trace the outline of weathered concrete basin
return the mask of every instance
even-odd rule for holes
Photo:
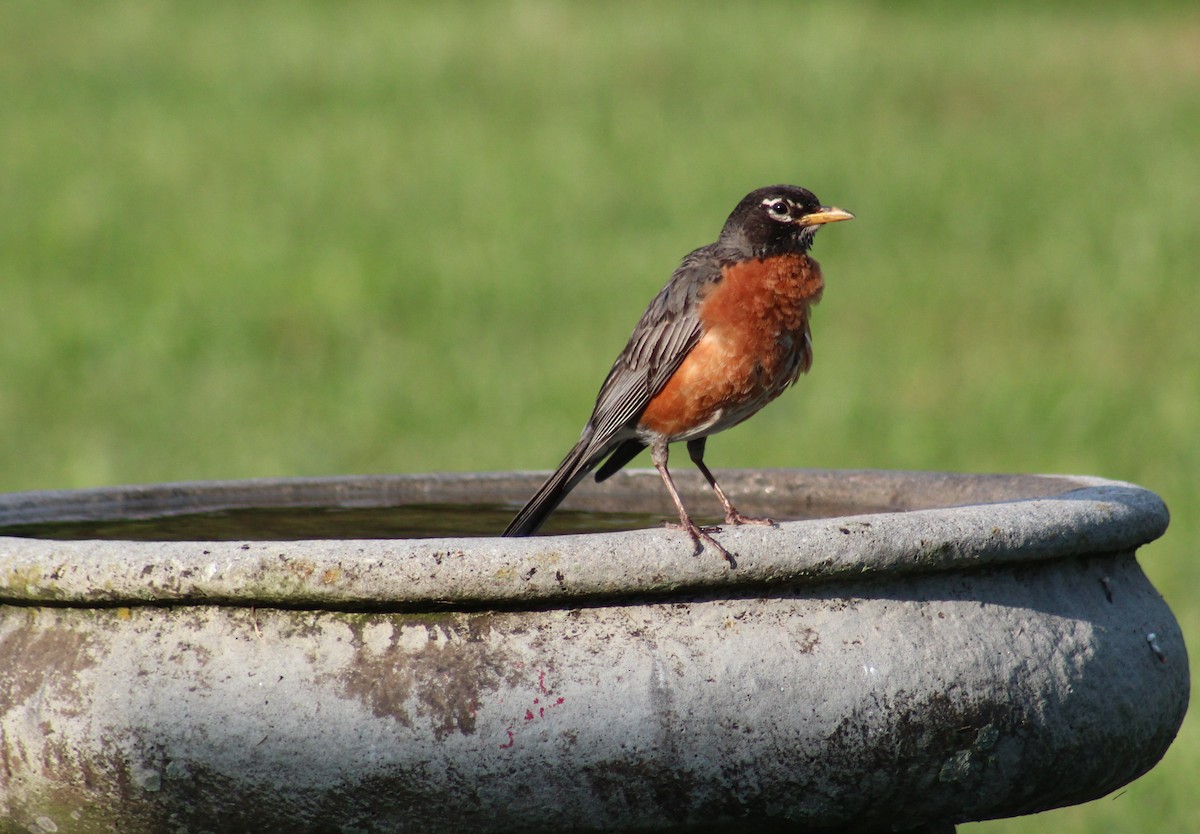
[[[712,552],[695,556],[680,533],[658,529],[526,539],[464,538],[393,540],[144,542],[0,539],[0,831],[119,832],[279,831],[410,832],[614,830],[819,831],[946,830],[959,821],[1020,814],[1099,797],[1152,768],[1174,738],[1189,701],[1187,657],[1176,621],[1137,565],[1135,549],[1164,533],[1168,513],[1156,495],[1131,485],[1087,478],[787,470],[724,473],[722,481],[744,512],[838,516],[726,531],[721,540],[739,555],[736,570]],[[55,519],[124,517],[236,507],[522,502],[541,476],[517,474],[236,482],[0,496],[0,525]],[[672,513],[655,472],[630,472],[576,492],[566,506]],[[710,502],[700,478],[679,472],[680,486],[693,509]]]

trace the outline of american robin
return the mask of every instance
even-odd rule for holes
[[[808,190],[785,184],[756,189],[740,201],[724,225],[716,242],[689,253],[645,311],[601,387],[592,414],[574,448],[505,529],[504,536],[532,535],[568,493],[599,464],[596,481],[605,481],[649,445],[653,461],[677,509],[681,524],[699,553],[706,541],[733,564],[733,557],[712,535],[722,528],[697,526],[686,512],[667,466],[669,443],[685,440],[690,456],[723,505],[726,524],[775,524],[771,519],[745,517],[734,508],[703,460],[707,436],[742,422],[778,396],[811,366],[810,307],[822,297],[823,279],[819,264],[808,253],[820,225],[853,218],[850,212],[824,205]]]

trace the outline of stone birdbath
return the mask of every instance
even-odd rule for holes
[[[673,514],[656,472],[632,471],[577,491],[562,508],[560,533],[523,540],[457,533],[496,530],[542,479],[540,474],[475,474],[195,483],[0,495],[0,831],[171,832],[951,831],[958,822],[1024,814],[1098,798],[1145,773],[1161,758],[1181,724],[1189,696],[1188,658],[1176,620],[1138,566],[1135,550],[1164,533],[1169,516],[1159,497],[1137,486],[1086,477],[961,475],[870,471],[759,470],[723,472],[722,482],[743,511],[785,518],[777,528],[738,528],[720,534],[737,566],[653,524]],[[715,506],[700,478],[681,472],[678,482],[690,507]]]

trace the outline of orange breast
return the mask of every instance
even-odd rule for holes
[[[749,417],[785,390],[811,363],[809,307],[818,301],[824,285],[818,263],[805,255],[790,255],[763,260],[746,261],[723,269],[723,277],[700,301],[699,315],[704,328],[700,340],[662,390],[653,397],[639,420],[639,429],[675,440],[691,439],[725,429]]]

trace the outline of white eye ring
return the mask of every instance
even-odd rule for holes
[[[778,198],[765,200],[762,204],[768,208],[769,214],[773,217],[779,219],[790,219],[790,205],[785,201]]]

